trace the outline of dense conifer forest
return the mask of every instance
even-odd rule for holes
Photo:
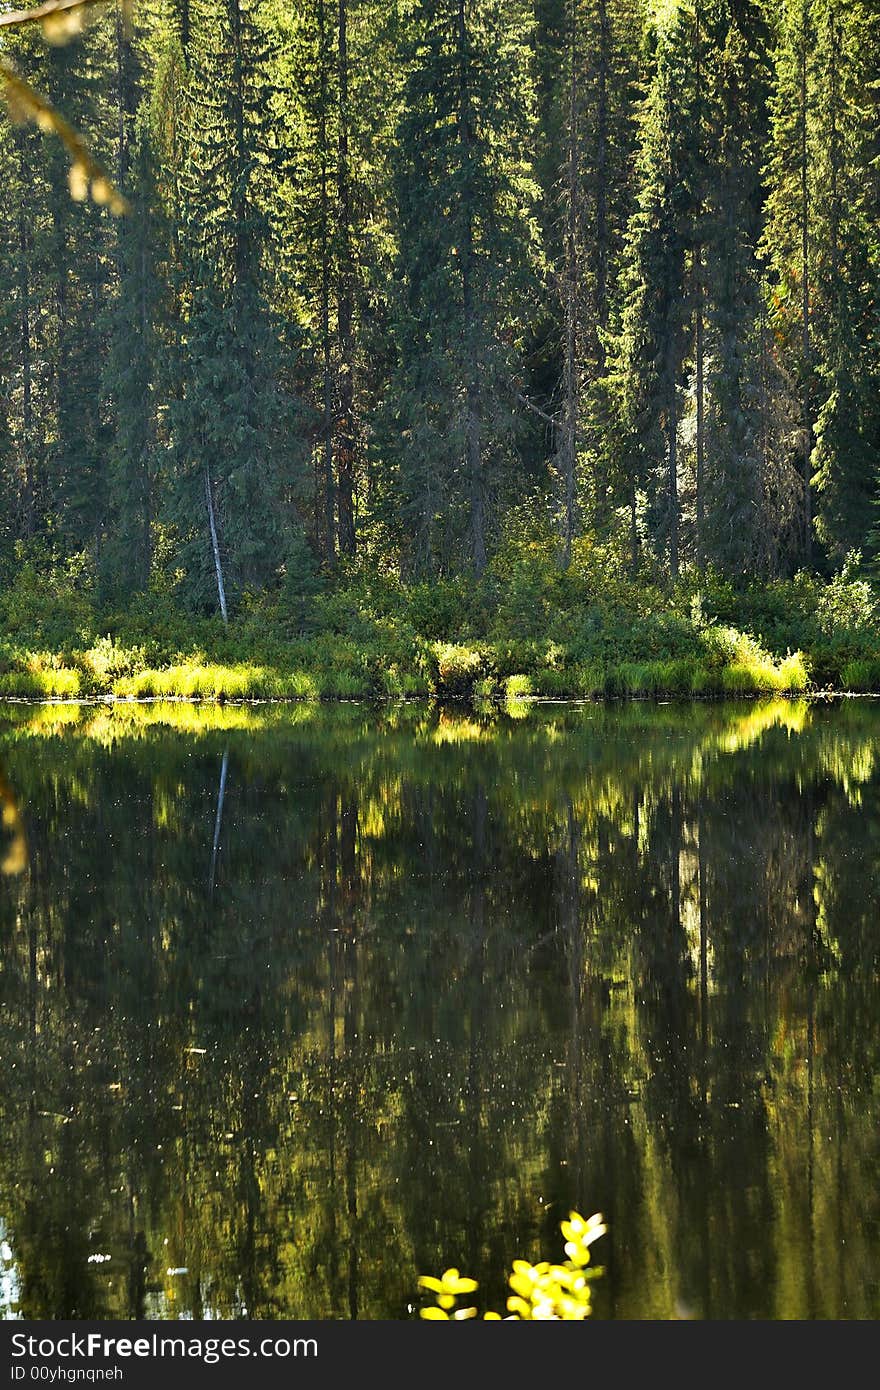
[[[876,685],[880,672],[873,566],[880,548],[880,14],[873,0],[179,0],[138,0],[129,21],[118,2],[84,7],[91,21],[69,43],[35,25],[1,28],[3,58],[74,126],[130,207],[122,216],[98,167],[75,159],[40,119],[0,125],[0,380],[0,569],[5,693],[148,692],[153,668],[239,671],[239,678],[194,677],[190,693],[494,692],[643,693]]]

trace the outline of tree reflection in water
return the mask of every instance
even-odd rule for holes
[[[607,1214],[595,1317],[877,1317],[879,1311],[877,904],[880,897],[880,711],[862,702],[831,707],[783,703],[744,706],[532,708],[524,720],[416,708],[7,708],[0,730],[4,808],[17,787],[29,830],[26,863],[19,815],[7,816],[6,858],[22,871],[1,881],[0,1289],[7,1311],[30,1317],[406,1317],[419,1273],[457,1263],[481,1280],[481,1305],[501,1308],[510,1260],[557,1249],[559,1220],[573,1207]]]

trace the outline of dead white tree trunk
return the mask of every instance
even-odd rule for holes
[[[216,525],[212,486],[209,468],[206,465],[205,478],[205,484],[208,515],[220,608],[224,623],[228,625],[228,616],[217,529]]]

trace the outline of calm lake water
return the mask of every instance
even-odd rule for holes
[[[27,867],[0,880],[0,1309],[27,1318],[408,1318],[419,1275],[455,1265],[480,1279],[480,1307],[502,1309],[510,1260],[562,1257],[558,1223],[572,1209],[604,1212],[610,1231],[593,1249],[607,1272],[594,1287],[596,1318],[877,1318],[880,1314],[880,703],[546,707],[489,717],[409,707],[1,707],[0,763],[27,830]]]

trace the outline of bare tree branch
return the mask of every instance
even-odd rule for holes
[[[533,402],[519,392],[517,398],[518,402],[524,405],[530,410],[536,414],[546,422],[555,428],[560,424],[561,416],[552,416],[548,414]]]

